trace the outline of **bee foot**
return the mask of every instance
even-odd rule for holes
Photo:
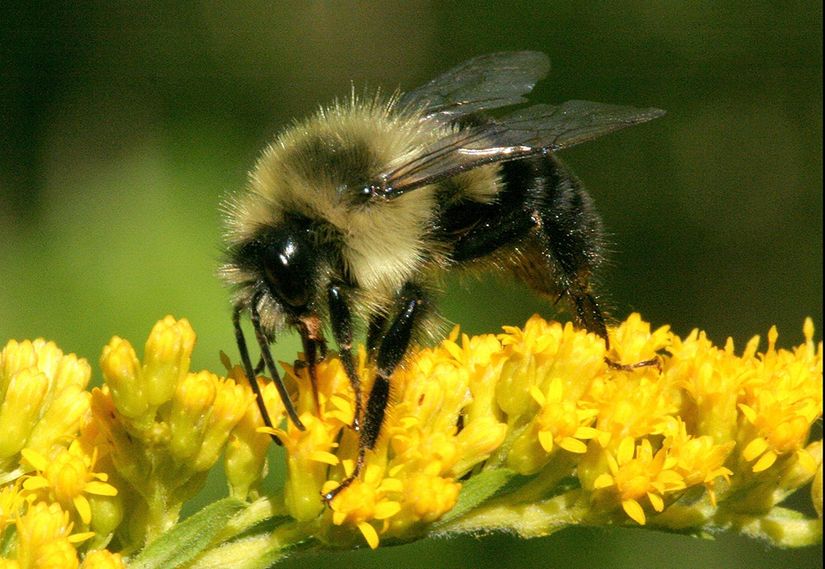
[[[331,503],[340,492],[344,490],[352,484],[357,477],[356,475],[351,475],[343,480],[337,487],[326,493],[321,493],[321,500],[324,505],[329,506]]]
[[[605,356],[605,361],[609,368],[619,371],[634,371],[641,368],[655,366],[660,373],[662,370],[662,364],[661,360],[658,356],[649,359],[636,362],[632,364],[624,364],[615,361]]]

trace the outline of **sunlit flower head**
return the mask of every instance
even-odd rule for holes
[[[780,458],[795,455],[797,459],[805,462],[812,475],[817,466],[804,451],[811,425],[822,415],[822,381],[810,381],[811,374],[822,374],[822,345],[815,349],[813,342],[813,326],[809,318],[804,328],[806,343],[792,352],[776,349],[778,333],[775,327],[768,333],[768,350],[760,357],[750,359],[750,373],[743,382],[739,406],[746,423],[740,434],[740,441],[743,445],[742,454],[744,460],[753,463],[752,470],[756,473],[769,469]]]
[[[220,458],[235,428],[254,404],[254,396],[248,386],[207,371],[191,372],[189,366],[196,336],[188,321],[168,316],[154,326],[146,343],[143,356],[139,358],[129,342],[115,336],[104,349],[101,362],[105,384],[92,391],[92,408],[94,420],[89,430],[123,488],[126,501],[125,510],[133,510],[132,518],[142,518],[149,536],[160,533],[177,521],[183,502],[195,494],[204,483],[207,472]],[[233,471],[233,483],[251,484],[260,477],[263,466],[258,462],[257,470],[244,477]],[[130,534],[130,539],[143,540],[144,536]]]
[[[343,364],[333,351],[315,365],[314,387],[306,363],[282,364],[284,383],[304,429],[287,420],[276,386],[265,377],[255,378],[274,427],[267,427],[243,370],[222,356],[225,373],[189,370],[196,335],[187,321],[166,317],[153,328],[141,357],[127,340],[112,338],[101,356],[104,385],[87,392],[88,365],[44,342],[10,343],[1,354],[2,400],[0,423],[11,427],[6,458],[0,457],[0,569],[47,567],[122,569],[132,563],[161,566],[182,540],[192,548],[191,567],[271,563],[298,542],[336,548],[404,542],[425,536],[510,531],[526,537],[546,535],[570,525],[647,527],[700,535],[733,528],[784,546],[808,545],[821,539],[821,520],[784,507],[783,500],[807,484],[815,511],[822,516],[822,440],[810,440],[812,428],[822,415],[822,343],[814,343],[812,322],[805,321],[803,344],[792,350],[778,349],[776,329],[770,330],[764,352],[756,336],[739,353],[730,339],[719,348],[700,330],[681,337],[632,315],[610,331],[610,351],[602,338],[572,326],[532,317],[523,328],[506,327],[501,334],[470,337],[456,329],[435,348],[415,347],[390,378],[389,404],[375,444],[366,451],[360,474],[341,486],[356,469],[360,435],[353,427],[357,403]],[[200,490],[222,456],[230,495],[179,523],[181,507]],[[281,444],[288,477],[282,491],[273,491],[266,475],[273,436]],[[355,364],[366,402],[376,378],[375,363],[358,347]]]
[[[77,433],[83,420],[88,415],[90,395],[86,390],[92,370],[86,360],[77,358],[74,354],[65,355],[53,342],[38,339],[34,341],[10,341],[0,352],[0,460],[0,481],[7,475],[12,475],[18,464],[20,452],[25,446],[40,453],[49,453],[55,444],[67,444]]]
[[[126,569],[122,556],[116,553],[112,553],[107,550],[104,549],[92,551],[87,554],[80,565],[80,569]]]
[[[813,420],[821,413],[821,392],[812,387],[821,377],[821,348],[815,349],[809,334],[803,348],[777,356],[773,342],[762,356],[751,342],[742,356],[734,354],[732,344],[717,349],[699,332],[680,340],[665,327],[653,330],[635,314],[611,332],[611,357],[626,362],[652,360],[659,363],[628,371],[608,365],[602,339],[584,331],[533,317],[523,329],[507,327],[501,336],[460,337],[456,330],[436,348],[417,350],[392,377],[391,402],[379,441],[368,453],[363,473],[325,509],[317,496],[336,487],[353,469],[359,435],[350,428],[354,406],[353,395],[340,362],[332,356],[317,366],[319,405],[315,404],[306,370],[286,367],[288,381],[296,386],[297,404],[305,432],[290,424],[276,430],[287,451],[288,477],[285,501],[292,516],[306,521],[322,516],[325,537],[340,543],[347,527],[374,548],[382,539],[406,539],[447,515],[459,501],[465,485],[487,472],[508,468],[526,478],[521,494],[575,476],[584,492],[576,500],[592,510],[587,516],[608,516],[616,523],[676,523],[664,514],[690,490],[690,500],[716,509],[732,493],[742,475],[732,457],[742,433],[755,431],[747,399],[775,412],[773,424],[790,424],[785,430],[762,429],[788,442],[770,447],[800,454]],[[775,397],[753,383],[759,366],[788,379],[771,384],[770,393],[780,388],[789,406],[778,409]],[[375,373],[362,350],[357,370],[367,393]],[[811,478],[819,463],[807,453]]]
[[[117,495],[117,489],[106,482],[109,476],[105,473],[95,472],[96,451],[90,456],[85,453],[78,442],[73,442],[68,449],[61,448],[49,458],[31,449],[23,449],[22,453],[25,460],[35,469],[36,473],[25,478],[23,488],[29,492],[36,493],[45,501],[59,503],[65,511],[75,511],[82,523],[88,526],[91,521],[92,513],[88,495],[113,496]]]
[[[664,510],[666,498],[686,487],[684,477],[674,468],[676,463],[669,455],[668,449],[664,447],[654,452],[650,440],[644,439],[636,446],[632,437],[626,437],[620,442],[615,453],[609,453],[606,457],[610,472],[602,474],[593,482],[594,490],[599,491],[611,490],[627,515],[640,525],[644,525],[646,521],[644,502],[648,502],[657,513]]]
[[[13,546],[10,548],[13,553],[12,557],[21,569],[52,568],[61,568],[70,569],[78,567],[79,562],[76,545],[88,539],[94,534],[85,533],[79,534],[72,532],[73,525],[68,514],[57,503],[34,502],[17,520]]]

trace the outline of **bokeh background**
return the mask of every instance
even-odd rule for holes
[[[246,174],[259,152],[281,126],[350,91],[350,85],[413,88],[456,63],[485,52],[526,48],[550,54],[552,73],[534,92],[534,101],[555,102],[576,98],[667,109],[668,116],[562,153],[593,194],[611,235],[612,261],[602,279],[616,318],[636,309],[656,325],[670,323],[679,334],[701,326],[719,343],[730,335],[739,345],[777,323],[784,346],[799,342],[805,315],[822,328],[822,2],[735,1],[721,3],[439,2],[166,2],[161,4],[92,2],[77,4],[4,3],[0,9],[0,339],[44,336],[96,362],[103,344],[116,333],[140,346],[154,321],[168,313],[189,318],[200,335],[193,366],[220,369],[219,350],[235,355],[226,293],[213,275],[220,255],[220,199],[244,185]],[[776,551],[754,542],[727,536],[711,542],[631,530],[568,530],[551,537],[524,542],[508,536],[421,543],[374,552],[361,551],[286,562],[286,567],[670,567],[822,567],[821,551]],[[553,313],[521,286],[492,278],[463,287],[451,280],[442,303],[447,316],[471,333],[495,331],[503,324],[520,324],[534,312]],[[291,338],[278,345],[277,356],[291,360],[299,344]],[[209,490],[220,493],[220,479]]]

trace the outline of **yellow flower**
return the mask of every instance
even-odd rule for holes
[[[37,502],[28,507],[27,511],[18,518],[16,525],[16,560],[21,569],[50,568],[61,568],[70,569],[78,567],[78,556],[74,545],[89,538],[91,534],[72,534],[72,524],[68,513],[55,503]]]
[[[535,316],[527,322],[523,331],[517,328],[505,327],[506,334],[501,335],[500,339],[504,347],[499,357],[503,364],[497,387],[497,401],[502,411],[507,413],[508,424],[515,425],[528,421],[528,426],[519,430],[514,438],[507,460],[508,466],[522,474],[534,474],[550,461],[554,453],[560,450],[580,455],[586,451],[586,442],[598,434],[591,426],[596,416],[596,409],[581,406],[582,397],[596,379],[605,373],[604,344],[596,336],[582,333],[569,324],[549,323]],[[574,365],[578,360],[580,367]]]
[[[241,385],[230,379],[222,379],[210,373],[211,378],[215,383],[216,390],[214,402],[203,426],[203,437],[197,453],[193,458],[192,466],[195,471],[204,472],[210,469],[218,460],[229,438],[231,432],[246,414],[248,408],[254,406],[255,397],[248,384]],[[173,428],[173,439],[178,433]],[[200,375],[209,372],[200,372]]]
[[[504,327],[505,333],[499,337],[504,348],[501,355],[503,366],[496,390],[498,406],[513,420],[525,414],[534,414],[536,409],[536,388],[546,395],[549,391],[551,382],[557,378],[561,379],[570,399],[576,401],[589,388],[589,382],[604,370],[604,343],[594,335],[578,330],[571,324],[564,325],[545,321],[536,315],[527,321],[523,330],[513,327]]]
[[[383,539],[410,537],[450,512],[460,498],[464,484],[484,472],[509,467],[531,480],[512,496],[535,500],[563,479],[578,478],[582,494],[567,505],[583,509],[580,517],[621,521],[610,513],[616,511],[638,524],[650,524],[652,514],[662,514],[691,488],[690,506],[673,510],[669,517],[656,516],[656,523],[678,527],[709,515],[717,507],[737,504],[735,489],[746,483],[731,457],[739,439],[751,430],[746,401],[774,411],[772,424],[795,424],[802,413],[804,427],[770,432],[788,442],[800,457],[812,418],[821,415],[821,391],[810,387],[821,380],[821,348],[815,349],[809,333],[804,347],[779,355],[771,343],[768,353],[758,356],[756,343],[750,342],[742,356],[735,355],[731,341],[722,349],[715,347],[698,331],[681,340],[664,327],[654,330],[635,314],[611,332],[613,359],[628,363],[659,357],[660,363],[628,371],[607,365],[602,339],[575,328],[531,317],[523,329],[505,328],[504,335],[469,338],[454,332],[436,348],[418,350],[392,378],[391,404],[378,443],[367,455],[363,474],[335,498],[326,513],[318,504],[317,494],[331,490],[353,469],[358,437],[349,427],[353,409],[351,389],[339,361],[332,356],[317,366],[320,406],[314,404],[306,371],[287,367],[289,380],[297,385],[297,405],[307,431],[299,431],[291,425],[277,431],[287,450],[288,472],[287,503],[292,516],[307,521],[321,515],[323,538],[343,544],[343,528],[352,528],[373,548]],[[358,370],[368,394],[374,374],[361,351]],[[811,480],[790,472],[781,479],[786,491]],[[781,389],[786,406],[767,405]],[[805,450],[811,477],[819,460]],[[691,508],[712,508],[691,515]]]
[[[17,518],[22,511],[25,501],[24,495],[20,492],[19,484],[15,483],[0,487],[0,536],[2,536],[7,527],[15,522]]]
[[[742,430],[741,440],[744,445],[742,455],[745,461],[754,463],[752,469],[756,474],[772,467],[780,457],[792,455],[804,464],[813,475],[817,465],[804,450],[811,426],[822,414],[822,344],[816,349],[813,343],[813,325],[809,318],[804,327],[806,343],[798,348],[795,353],[776,349],[778,334],[774,326],[768,334],[768,350],[761,358],[750,360],[752,371],[742,385],[744,393],[740,398],[739,409],[744,416],[747,427]]]
[[[153,327],[145,346],[143,362],[139,362],[130,342],[115,336],[104,349],[100,361],[106,383],[110,388],[112,398],[120,414],[130,419],[134,427],[154,432],[153,421],[157,409],[171,400],[180,382],[186,377],[196,336],[187,319],[176,320],[168,315]]]
[[[636,314],[610,331],[611,351],[606,353],[603,340],[582,330],[532,317],[523,328],[506,327],[503,334],[468,337],[456,329],[435,348],[415,348],[391,377],[390,403],[375,447],[367,451],[360,475],[327,505],[320,499],[354,471],[360,435],[352,429],[355,398],[341,361],[332,353],[316,365],[317,390],[311,384],[306,366],[285,366],[284,380],[305,430],[287,421],[273,382],[256,377],[275,428],[266,428],[242,370],[224,361],[227,377],[188,368],[196,336],[187,322],[167,317],[154,327],[141,359],[127,341],[114,337],[101,357],[105,385],[87,393],[84,363],[43,342],[10,343],[0,355],[0,426],[10,428],[0,452],[0,545],[5,543],[0,568],[69,567],[123,569],[119,554],[154,555],[145,545],[173,534],[183,503],[197,492],[222,453],[232,496],[254,501],[241,510],[238,500],[225,500],[196,523],[207,529],[207,516],[222,515],[222,528],[199,560],[219,567],[238,556],[274,560],[292,544],[311,541],[339,546],[407,541],[424,535],[505,530],[526,536],[545,535],[569,525],[637,525],[697,534],[735,528],[786,545],[810,544],[821,538],[821,522],[779,506],[789,494],[812,481],[811,498],[821,517],[822,440],[810,440],[811,427],[822,414],[822,343],[814,344],[812,322],[804,324],[805,343],[793,350],[777,349],[777,332],[771,329],[765,353],[755,337],[738,356],[730,340],[720,349],[698,330],[681,339],[664,327],[654,330]],[[287,481],[282,493],[263,494],[269,436],[276,434],[286,454]],[[367,398],[377,373],[362,347],[355,365]],[[654,359],[660,364],[628,369],[607,362],[634,363]],[[72,534],[73,527],[98,530],[99,536],[76,548],[93,534]],[[259,522],[277,516],[275,529]]]
[[[438,519],[455,505],[461,486],[457,479],[488,457],[504,440],[506,426],[491,416],[495,384],[487,374],[492,355],[500,350],[500,344],[491,336],[476,341],[463,336],[461,348],[456,343],[457,331],[438,348],[421,351],[394,375],[392,387],[394,403],[388,413],[377,445],[368,455],[368,463],[360,478],[337,496],[325,518],[331,523],[329,539],[335,538],[334,525],[356,527],[371,547],[378,546],[379,535],[400,536]],[[287,498],[293,512],[300,491],[305,516],[317,515],[323,511],[318,502],[319,491],[328,491],[337,486],[341,478],[352,472],[358,436],[348,426],[352,420],[352,394],[344,370],[336,360],[326,360],[317,367],[321,417],[313,415],[313,407],[300,407],[307,430],[302,432],[289,426],[283,440],[288,453],[289,475]],[[365,353],[361,350],[358,369],[366,390],[371,386],[375,371],[367,366]],[[296,375],[290,370],[299,387],[299,398],[311,398],[309,383],[305,370]]]
[[[304,521],[314,519],[323,511],[320,495],[321,486],[326,481],[328,466],[340,463],[333,452],[338,446],[339,435],[344,428],[352,423],[354,412],[353,396],[343,367],[338,359],[328,359],[316,365],[318,401],[316,405],[306,367],[298,370],[284,363],[286,381],[295,383],[298,392],[297,411],[306,430],[302,431],[289,421],[285,429],[277,429],[273,432],[279,439],[287,452],[287,480],[285,490],[286,507],[294,518]],[[364,373],[363,364],[365,359],[362,354],[358,373]],[[280,408],[277,417],[283,418],[283,407]]]
[[[665,441],[665,445],[669,450],[670,455],[675,461],[674,470],[682,476],[685,486],[689,487],[701,484],[705,486],[712,505],[716,507],[716,486],[720,478],[727,482],[734,473],[724,465],[735,445],[735,441],[728,441],[717,445],[713,437],[706,435],[695,437],[688,435],[686,425],[682,420],[676,419],[673,431]]]
[[[230,379],[223,379],[210,372],[202,371],[197,373],[188,373],[179,382],[173,398],[170,403],[169,412],[165,422],[168,426],[170,452],[179,460],[189,462],[192,470],[198,472],[208,470],[217,460],[229,436],[231,430],[241,419],[254,400],[253,394],[248,387],[239,385]]]
[[[254,396],[250,388],[207,371],[191,372],[189,366],[196,337],[188,321],[167,316],[152,328],[141,361],[128,341],[115,337],[105,346],[101,359],[105,385],[92,391],[93,430],[99,447],[105,449],[106,459],[124,485],[125,509],[133,511],[131,524],[143,527],[146,535],[134,531],[128,535],[138,544],[161,534],[176,522],[184,501],[192,497],[202,487],[209,469],[218,461],[234,429],[254,403]],[[259,470],[249,477],[249,483],[262,474]]]
[[[11,471],[17,466],[19,458],[18,454],[24,446],[41,453],[49,453],[54,444],[62,444],[76,436],[82,421],[88,414],[90,396],[85,390],[90,378],[91,370],[86,360],[77,358],[74,354],[64,355],[53,342],[38,339],[34,341],[10,341],[0,352],[0,458],[0,481],[6,476],[15,477]]]
[[[122,558],[120,554],[110,552],[105,550],[96,550],[89,553],[84,557],[83,561],[80,565],[80,569],[126,569]]]
[[[654,453],[650,440],[644,439],[637,445],[632,437],[625,437],[619,444],[615,454],[608,454],[606,458],[610,473],[604,473],[594,481],[594,490],[611,490],[616,496],[626,514],[637,523],[643,526],[646,522],[645,510],[642,501],[648,502],[656,512],[663,512],[665,505],[665,499],[686,487],[684,477],[674,468],[675,462],[668,454],[668,449],[663,447]]]
[[[37,494],[45,501],[59,503],[65,511],[75,510],[83,524],[89,526],[92,516],[91,506],[86,495],[113,496],[117,494],[116,488],[106,482],[109,478],[106,473],[94,472],[96,457],[96,450],[89,456],[84,453],[76,440],[66,449],[60,448],[50,460],[33,449],[23,449],[22,454],[24,458],[39,474],[27,476],[23,483],[23,489]]]
[[[738,427],[737,400],[741,383],[745,377],[743,363],[753,358],[758,344],[758,337],[749,342],[741,359],[734,352],[733,341],[728,341],[723,351],[713,345],[704,332],[694,330],[683,340],[675,336],[670,348],[671,356],[666,362],[667,373],[684,393],[680,417],[698,433],[711,436],[718,442],[734,440]]]
[[[657,366],[651,365],[628,371],[615,370],[605,366],[605,372],[593,380],[581,403],[586,408],[593,408],[597,410],[594,426],[598,432],[598,443],[604,447],[614,447],[627,437],[636,439],[651,434],[661,434],[671,418],[677,414],[683,397],[671,375],[660,370]],[[670,346],[673,337],[665,326],[651,333],[649,324],[642,322],[637,315],[633,315],[618,327],[614,334],[614,350],[623,353],[623,361],[636,362],[649,360],[655,357],[657,352]]]
[[[607,355],[613,361],[621,363],[635,363],[654,359],[664,349],[669,348],[673,340],[673,335],[667,325],[660,327],[652,332],[650,323],[644,321],[639,313],[632,313],[614,329],[610,330],[611,346],[611,353]],[[656,369],[655,365],[646,367]]]
[[[268,434],[260,430],[264,423],[257,404],[249,404],[243,416],[231,432],[226,447],[224,467],[233,497],[244,498],[251,495],[258,496],[258,486],[265,475],[267,465],[266,460],[267,452],[271,439]],[[284,407],[273,382],[266,382],[259,376],[258,381],[270,418],[278,425],[284,414]],[[228,376],[240,385],[245,386],[246,379],[243,370],[238,366],[228,369]]]
[[[336,499],[334,509],[332,513],[332,523],[336,526],[348,523],[357,527],[370,547],[374,549],[378,546],[379,540],[378,533],[371,521],[386,521],[396,515],[401,511],[402,504],[396,500],[403,487],[403,481],[390,477],[385,477],[381,467],[375,464],[371,464],[366,467],[362,477]],[[331,489],[334,485],[325,485],[323,489]]]

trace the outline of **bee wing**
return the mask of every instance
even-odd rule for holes
[[[546,55],[539,52],[522,51],[518,52],[503,52],[484,55],[469,60],[453,68],[421,87],[402,95],[398,103],[399,108],[422,112],[422,120],[438,123],[447,123],[467,114],[526,102],[522,95],[529,93],[537,82],[547,74],[551,65]]]
[[[637,108],[574,100],[558,105],[536,105],[515,112],[498,121],[462,129],[432,144],[414,158],[388,168],[364,193],[392,198],[485,164],[505,162],[572,146],[626,127],[652,120],[663,115],[664,111],[654,108]]]

